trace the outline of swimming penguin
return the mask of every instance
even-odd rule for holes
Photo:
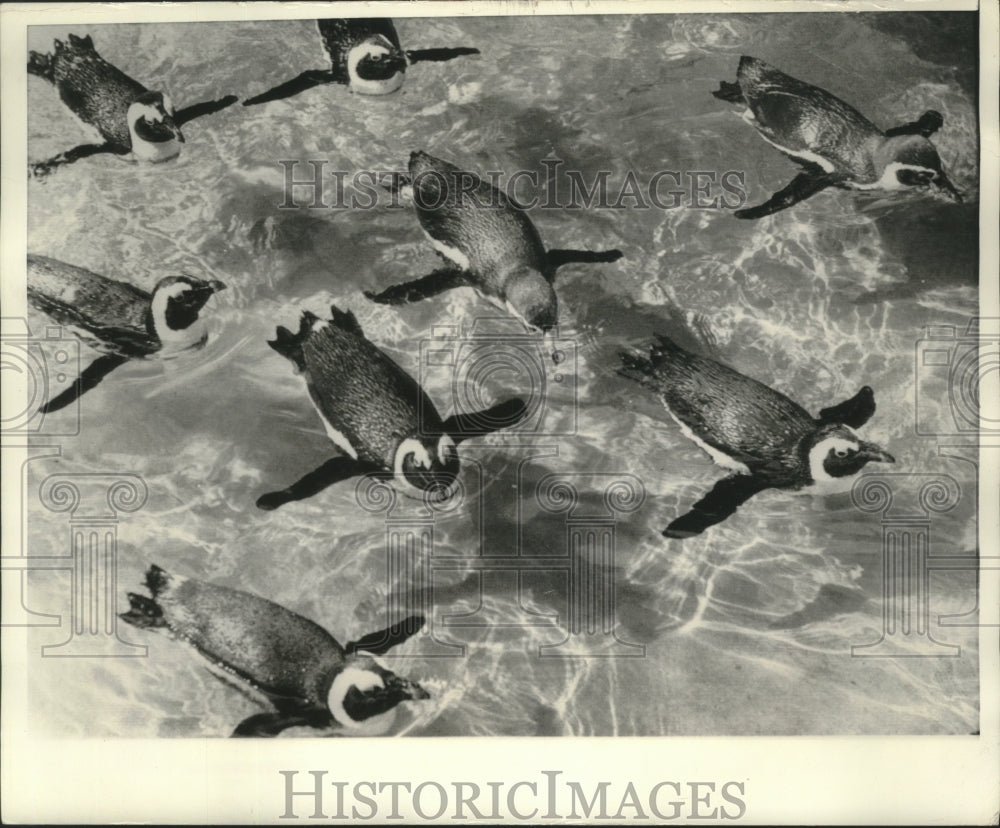
[[[331,484],[359,475],[374,473],[396,481],[405,490],[440,501],[448,497],[459,471],[458,442],[516,425],[527,413],[524,401],[514,398],[474,414],[455,414],[444,421],[418,383],[365,337],[353,313],[341,311],[334,306],[328,322],[307,311],[303,313],[297,335],[279,326],[274,340],[267,342],[274,350],[291,361],[303,378],[330,440],[343,452],[285,489],[260,496],[256,505],[265,511],[314,495]]]
[[[937,151],[927,138],[943,125],[943,117],[936,111],[928,111],[918,120],[883,132],[853,108],[828,92],[786,75],[759,59],[745,56],[740,59],[736,83],[723,81],[713,95],[722,100],[748,106],[743,116],[766,140],[803,167],[803,171],[764,204],[734,212],[737,218],[755,219],[783,210],[830,186],[859,190],[894,190],[932,185],[961,202],[961,196],[944,173]]]
[[[479,49],[463,47],[403,51],[392,20],[384,18],[354,18],[349,19],[319,19],[317,24],[324,48],[332,65],[331,69],[306,71],[297,77],[261,94],[245,100],[243,106],[249,106],[290,97],[318,85],[332,83],[345,84],[353,92],[372,95],[381,95],[393,92],[402,86],[407,65],[423,61],[446,61],[465,55],[479,54]]]
[[[119,617],[136,627],[162,630],[194,647],[210,664],[215,674],[232,683],[235,679],[277,710],[248,717],[237,726],[232,736],[274,736],[290,726],[330,727],[336,724],[357,735],[381,735],[391,726],[400,702],[431,698],[418,684],[393,674],[377,657],[419,632],[426,619],[418,615],[343,646],[319,625],[275,603],[246,592],[170,574],[155,564],[147,570],[145,584],[152,597],[129,593],[130,610]]]
[[[820,411],[817,419],[810,416],[804,409],[784,395],[713,360],[687,352],[666,337],[659,336],[648,360],[629,354],[621,354],[625,367],[620,373],[654,391],[683,432],[720,465],[737,473],[721,480],[688,513],[671,522],[662,535],[680,539],[696,535],[731,516],[743,502],[764,489],[775,488],[796,490],[815,483],[826,483],[856,475],[869,462],[895,462],[892,456],[876,445],[861,440],[853,430],[867,422],[875,411],[874,392],[866,385],[851,399]]]
[[[41,177],[56,167],[99,153],[130,154],[135,160],[157,162],[177,157],[184,139],[180,127],[195,118],[216,112],[236,102],[236,96],[229,96],[217,101],[207,101],[176,111],[169,96],[161,91],[151,91],[103,59],[97,52],[89,35],[82,38],[70,34],[67,43],[55,39],[53,54],[29,53],[28,73],[44,78],[56,87],[62,100],[79,119],[99,132],[103,142],[78,146],[47,161],[32,165],[33,173]]]
[[[70,330],[87,344],[104,354],[89,365],[71,386],[41,407],[42,414],[61,409],[95,386],[109,373],[128,360],[200,347],[207,341],[207,329],[198,314],[212,295],[226,287],[221,281],[206,281],[185,275],[163,277],[150,294],[136,287],[45,256],[27,254],[27,299],[31,305]]]
[[[504,306],[528,325],[545,332],[557,325],[557,300],[553,285],[556,268],[568,263],[611,263],[623,257],[619,250],[599,252],[560,249],[546,251],[537,230],[526,214],[501,191],[476,175],[419,150],[410,154],[409,178],[398,176],[397,184],[412,188],[414,202],[422,229],[447,264],[424,277],[390,287],[378,294],[366,291],[365,296],[376,303],[399,304],[424,299],[456,287],[471,286],[489,299]]]

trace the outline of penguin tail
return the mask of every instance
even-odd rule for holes
[[[27,70],[28,74],[32,74],[43,78],[54,83],[54,72],[52,62],[52,56],[48,54],[42,54],[34,51],[30,51],[27,66]]]
[[[153,599],[130,592],[128,596],[130,607],[129,611],[118,614],[122,620],[137,627],[144,628],[154,628],[167,626],[162,609],[158,603]]]
[[[312,330],[312,326],[317,319],[315,315],[305,310],[301,316],[299,333],[294,334],[284,326],[277,326],[275,340],[268,340],[268,345],[275,351],[295,364],[300,371],[304,370],[305,364],[302,349],[302,344]]]
[[[74,48],[94,50],[94,45],[91,36],[87,35],[82,38],[69,33],[68,38],[70,46]]]
[[[331,304],[331,321],[337,327],[345,331],[356,334],[360,336],[364,336],[363,331],[354,314],[350,311],[343,311]]]
[[[651,357],[654,361],[658,358],[667,354],[686,353],[679,345],[670,338],[664,335],[656,334],[656,343],[652,346],[650,351]]]
[[[616,372],[622,376],[644,385],[649,383],[653,370],[653,365],[649,360],[631,353],[621,352],[619,355],[624,366]]]
[[[712,95],[718,99],[732,103],[742,103],[745,99],[739,83],[735,82],[721,81],[719,89],[712,92]]]

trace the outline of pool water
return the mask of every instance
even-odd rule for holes
[[[79,437],[35,439],[62,449],[26,465],[29,555],[68,555],[68,517],[45,507],[34,493],[51,474],[137,474],[149,491],[143,508],[118,515],[118,610],[150,565],[260,594],[322,624],[343,642],[383,627],[390,613],[426,612],[429,630],[385,657],[388,664],[430,690],[431,701],[402,705],[393,732],[407,735],[962,734],[978,730],[978,649],[974,626],[933,627],[936,639],[961,648],[949,658],[852,658],[883,634],[882,513],[858,509],[850,494],[764,492],[719,526],[687,541],[665,540],[659,532],[723,476],[644,389],[617,375],[620,350],[643,349],[661,332],[787,394],[814,413],[872,385],[879,409],[860,434],[892,451],[897,463],[867,468],[898,488],[897,510],[915,509],[909,486],[942,474],[961,488],[949,510],[933,513],[929,531],[934,555],[976,554],[976,465],[915,428],[920,415],[945,422],[947,381],[915,361],[927,325],[965,327],[978,310],[976,47],[968,15],[837,14],[396,19],[403,47],[476,46],[482,55],[410,67],[403,90],[385,98],[362,97],[333,84],[259,107],[236,106],[187,124],[180,158],[148,167],[96,155],[29,184],[28,249],[149,289],[164,275],[184,273],[227,282],[205,309],[211,340],[198,353],[123,366],[81,400]],[[884,129],[938,109],[945,126],[932,138],[964,205],[923,194],[858,194],[832,189],[772,218],[742,223],[726,209],[660,208],[534,209],[530,215],[549,248],[621,249],[625,258],[613,264],[565,266],[558,274],[559,330],[555,346],[512,334],[499,310],[466,288],[402,308],[371,304],[360,293],[423,275],[438,265],[411,209],[282,209],[283,160],[327,161],[326,170],[401,170],[417,148],[472,170],[547,172],[542,159],[558,159],[589,181],[606,169],[613,192],[630,170],[643,182],[662,169],[681,173],[684,189],[693,171],[742,171],[750,204],[763,201],[799,171],[710,92],[734,75],[741,54],[753,55],[844,98]],[[268,514],[253,506],[260,493],[286,485],[336,453],[292,367],[267,346],[277,324],[294,327],[303,309],[325,316],[331,303],[354,312],[368,337],[422,382],[443,415],[520,393],[534,400],[532,427],[463,443],[462,491],[452,507],[432,513],[402,496],[387,510],[358,494],[354,480]],[[224,736],[260,706],[210,673],[187,646],[121,624],[120,639],[149,648],[141,658],[29,658],[30,728],[54,736]],[[90,34],[102,56],[149,87],[167,89],[178,107],[232,93],[246,98],[325,62],[313,21],[34,27],[28,47],[47,52],[54,37]],[[48,83],[31,76],[28,115],[29,160],[42,160],[88,139]],[[976,582],[971,572],[943,572],[931,578],[930,613],[976,616]],[[470,369],[482,385],[464,386],[434,354],[467,354],[497,329],[508,330],[498,370]],[[563,643],[582,594],[578,576],[614,594],[614,610],[585,606],[586,619],[614,617],[613,629]],[[34,612],[69,615],[70,572],[32,573],[26,601]],[[433,533],[415,557],[426,577],[415,586],[392,563],[386,540],[402,525]],[[583,530],[610,544],[586,561],[570,539]],[[59,644],[67,630],[38,626],[31,647]],[[926,636],[904,640],[897,655],[925,654]]]

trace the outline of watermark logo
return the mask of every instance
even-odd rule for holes
[[[577,780],[566,778],[562,770],[542,770],[532,776],[501,780],[353,781],[329,777],[327,770],[280,770],[284,807],[278,818],[284,820],[308,819],[347,820],[409,820],[413,821],[452,820],[617,820],[739,820],[747,813],[747,783],[737,780],[688,781],[661,780],[648,783]]]
[[[121,515],[138,511],[146,504],[148,492],[145,482],[135,474],[64,473],[47,476],[39,487],[39,501],[49,512],[69,515],[67,544],[70,554],[63,556],[13,556],[2,559],[4,570],[20,570],[24,573],[37,570],[68,570],[71,574],[70,611],[68,620],[59,615],[58,626],[68,637],[60,643],[41,647],[41,657],[87,657],[92,658],[145,657],[148,647],[129,643],[119,636],[117,611],[118,527]]]
[[[446,175],[434,169],[416,173],[411,182],[407,173],[400,169],[340,170],[329,168],[329,159],[285,159],[277,161],[283,177],[283,197],[277,209],[375,209],[404,207],[404,182],[408,182],[421,209],[434,211],[449,203],[467,207],[496,208],[502,206],[502,196],[524,209],[653,210],[691,209],[706,210],[736,210],[747,202],[744,170],[658,170],[643,178],[630,169],[620,176],[609,170],[584,171],[565,168],[564,160],[550,157],[540,161],[542,169],[508,171],[488,170],[478,173],[459,171]]]
[[[70,436],[78,434],[80,429],[79,399],[55,416],[45,416],[40,409],[52,395],[52,388],[76,378],[80,370],[79,341],[59,326],[45,326],[40,333],[33,336],[24,317],[11,318],[5,317],[0,322],[0,369],[3,373],[4,391],[0,407],[0,431],[3,435]]]
[[[526,415],[508,432],[538,437],[571,435],[577,432],[577,347],[574,341],[551,332],[544,338],[530,332],[517,320],[507,317],[477,317],[465,334],[459,325],[434,325],[430,337],[420,341],[419,380],[421,387],[432,390],[439,410],[474,414],[489,407],[491,401],[508,397],[518,397],[526,403]],[[491,428],[497,425],[472,416],[465,422],[469,429]],[[426,413],[421,409],[420,418],[423,423]]]
[[[915,431],[919,436],[1000,438],[1000,420],[982,408],[981,400],[1000,400],[1000,318],[973,318],[963,331],[955,326],[932,326],[927,328],[925,337],[917,342],[915,358]]]

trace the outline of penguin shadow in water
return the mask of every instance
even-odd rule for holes
[[[230,269],[261,274],[253,282],[269,294],[279,287],[284,297],[308,297],[322,290],[335,289],[339,294],[361,289],[366,279],[365,275],[378,268],[380,252],[384,243],[392,244],[405,242],[407,234],[401,226],[397,231],[385,217],[371,211],[309,208],[310,201],[304,198],[296,202],[299,206],[288,209],[280,207],[290,195],[267,182],[238,180],[221,203],[216,220],[221,230],[206,245],[206,253],[226,260]],[[373,243],[372,235],[378,236],[380,244]]]
[[[118,617],[136,628],[160,631],[193,647],[215,675],[272,707],[271,711],[255,714],[238,724],[232,736],[273,736],[290,727],[301,726],[322,729],[338,727],[356,735],[382,735],[392,726],[398,705],[406,701],[429,699],[429,694],[417,683],[394,674],[377,658],[419,632],[426,620],[419,615],[342,645],[320,625],[282,606],[251,593],[169,573],[154,564],[147,570],[145,584],[150,596],[128,593],[130,609]]]
[[[930,203],[911,205],[906,209],[891,209],[873,219],[885,250],[901,262],[906,270],[907,280],[886,285],[860,295],[854,300],[855,304],[866,304],[889,300],[915,297],[924,292],[952,285],[978,286],[979,277],[979,203],[952,204]]]

